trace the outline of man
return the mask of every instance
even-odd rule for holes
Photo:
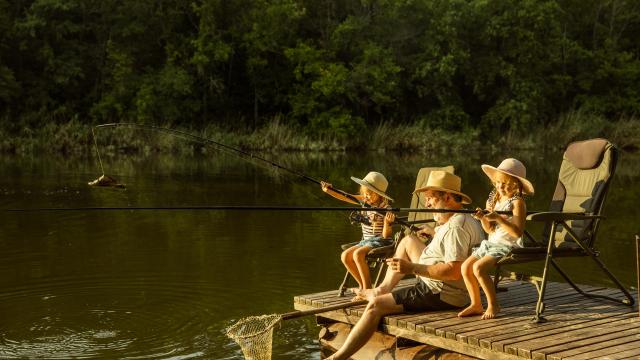
[[[438,225],[432,232],[433,238],[427,246],[416,235],[410,235],[402,239],[392,259],[387,259],[388,268],[384,280],[377,288],[361,291],[359,295],[367,298],[369,302],[362,316],[351,330],[342,348],[329,358],[334,360],[347,359],[365,345],[375,331],[382,317],[388,315],[405,311],[416,312],[461,308],[470,302],[461,274],[461,264],[470,255],[472,247],[479,244],[484,236],[480,223],[469,214],[455,213],[435,213],[434,218]],[[415,191],[424,194],[428,208],[457,210],[462,209],[464,204],[470,203],[471,199],[460,191],[461,179],[456,175],[443,171],[432,171],[425,186]],[[419,277],[419,281],[413,286],[405,289],[393,290],[396,285],[406,274],[413,274]]]

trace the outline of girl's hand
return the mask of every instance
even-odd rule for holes
[[[395,214],[392,212],[387,212],[384,219],[385,223],[389,225],[393,224],[395,220]]]
[[[488,210],[485,210],[477,207],[475,210],[477,211],[475,212],[477,213],[473,214],[473,217],[480,220],[488,214]]]
[[[332,189],[332,184],[328,183],[329,182],[320,181],[322,190],[323,192],[327,192],[330,189]]]
[[[484,216],[486,219],[493,222],[493,221],[497,221],[499,220],[497,219],[502,217],[497,213],[495,211],[491,211],[484,215]]]

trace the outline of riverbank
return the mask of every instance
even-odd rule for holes
[[[601,116],[573,112],[559,118],[558,122],[520,132],[513,131],[493,137],[482,134],[478,129],[468,128],[458,131],[451,131],[414,124],[397,124],[386,122],[368,130],[359,137],[341,140],[336,137],[312,137],[303,129],[282,124],[277,117],[255,130],[232,130],[211,124],[201,129],[163,126],[245,150],[260,151],[388,151],[433,152],[444,153],[473,149],[494,150],[500,148],[526,150],[563,148],[569,141],[598,137],[608,138],[625,151],[636,152],[640,147],[640,118],[630,117],[611,121]],[[39,128],[24,127],[11,130],[6,126],[0,126],[0,153],[8,154],[29,155],[45,152],[76,156],[86,156],[92,154],[95,150],[92,126],[76,120],[60,123],[49,123]],[[119,127],[95,129],[96,142],[104,154],[125,153],[187,153],[207,152],[206,141],[188,140],[168,134],[136,128]]]

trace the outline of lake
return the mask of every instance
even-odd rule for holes
[[[226,328],[245,316],[293,311],[293,296],[337,288],[345,272],[339,260],[340,244],[359,240],[360,228],[349,223],[346,212],[206,211],[202,210],[94,211],[60,211],[4,212],[0,241],[0,358],[242,359],[239,347],[224,334]],[[146,207],[228,205],[308,206],[342,206],[340,202],[322,193],[319,186],[283,171],[227,153],[212,151],[198,155],[118,155],[102,158],[105,171],[127,185],[126,190],[88,187],[86,183],[102,174],[97,159],[67,159],[51,155],[0,158],[0,200],[3,208]],[[473,206],[483,205],[491,186],[479,167],[483,162],[497,166],[504,157],[517,157],[527,165],[528,177],[536,187],[536,195],[527,201],[528,210],[546,210],[553,192],[561,159],[560,152],[538,153],[518,152],[479,154],[472,150],[441,155],[378,153],[326,153],[260,154],[267,158],[316,179],[324,179],[349,192],[356,192],[358,187],[349,176],[364,177],[370,169],[384,173],[390,181],[388,193],[396,199],[394,206],[408,207],[419,167],[453,164],[463,180],[463,191],[474,199]],[[640,155],[622,154],[609,196],[598,242],[602,259],[627,287],[636,284],[634,234],[639,232],[636,200],[640,199]],[[273,345],[274,359],[297,359],[320,358],[314,317],[286,321],[275,331]],[[609,285],[594,265],[579,260],[562,259],[580,283]],[[533,264],[523,268],[534,272],[541,266]]]

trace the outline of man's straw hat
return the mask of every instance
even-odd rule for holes
[[[523,188],[523,192],[528,195],[534,195],[534,188],[531,182],[526,179],[526,169],[524,165],[519,160],[512,158],[508,158],[503,160],[497,168],[485,164],[481,165],[482,169],[492,182],[495,182],[495,176],[499,173],[503,173],[514,177],[518,179],[521,183]]]
[[[370,172],[362,179],[360,179],[355,177],[351,177],[351,180],[382,196],[391,201],[394,200],[384,192],[388,189],[388,182],[384,175],[378,172]]]
[[[471,198],[467,195],[461,192],[461,178],[458,176],[448,172],[440,170],[435,170],[430,173],[426,186],[416,189],[413,193],[423,192],[429,190],[431,190],[447,192],[459,195],[463,198],[462,203],[464,204],[468,204],[472,202]]]

